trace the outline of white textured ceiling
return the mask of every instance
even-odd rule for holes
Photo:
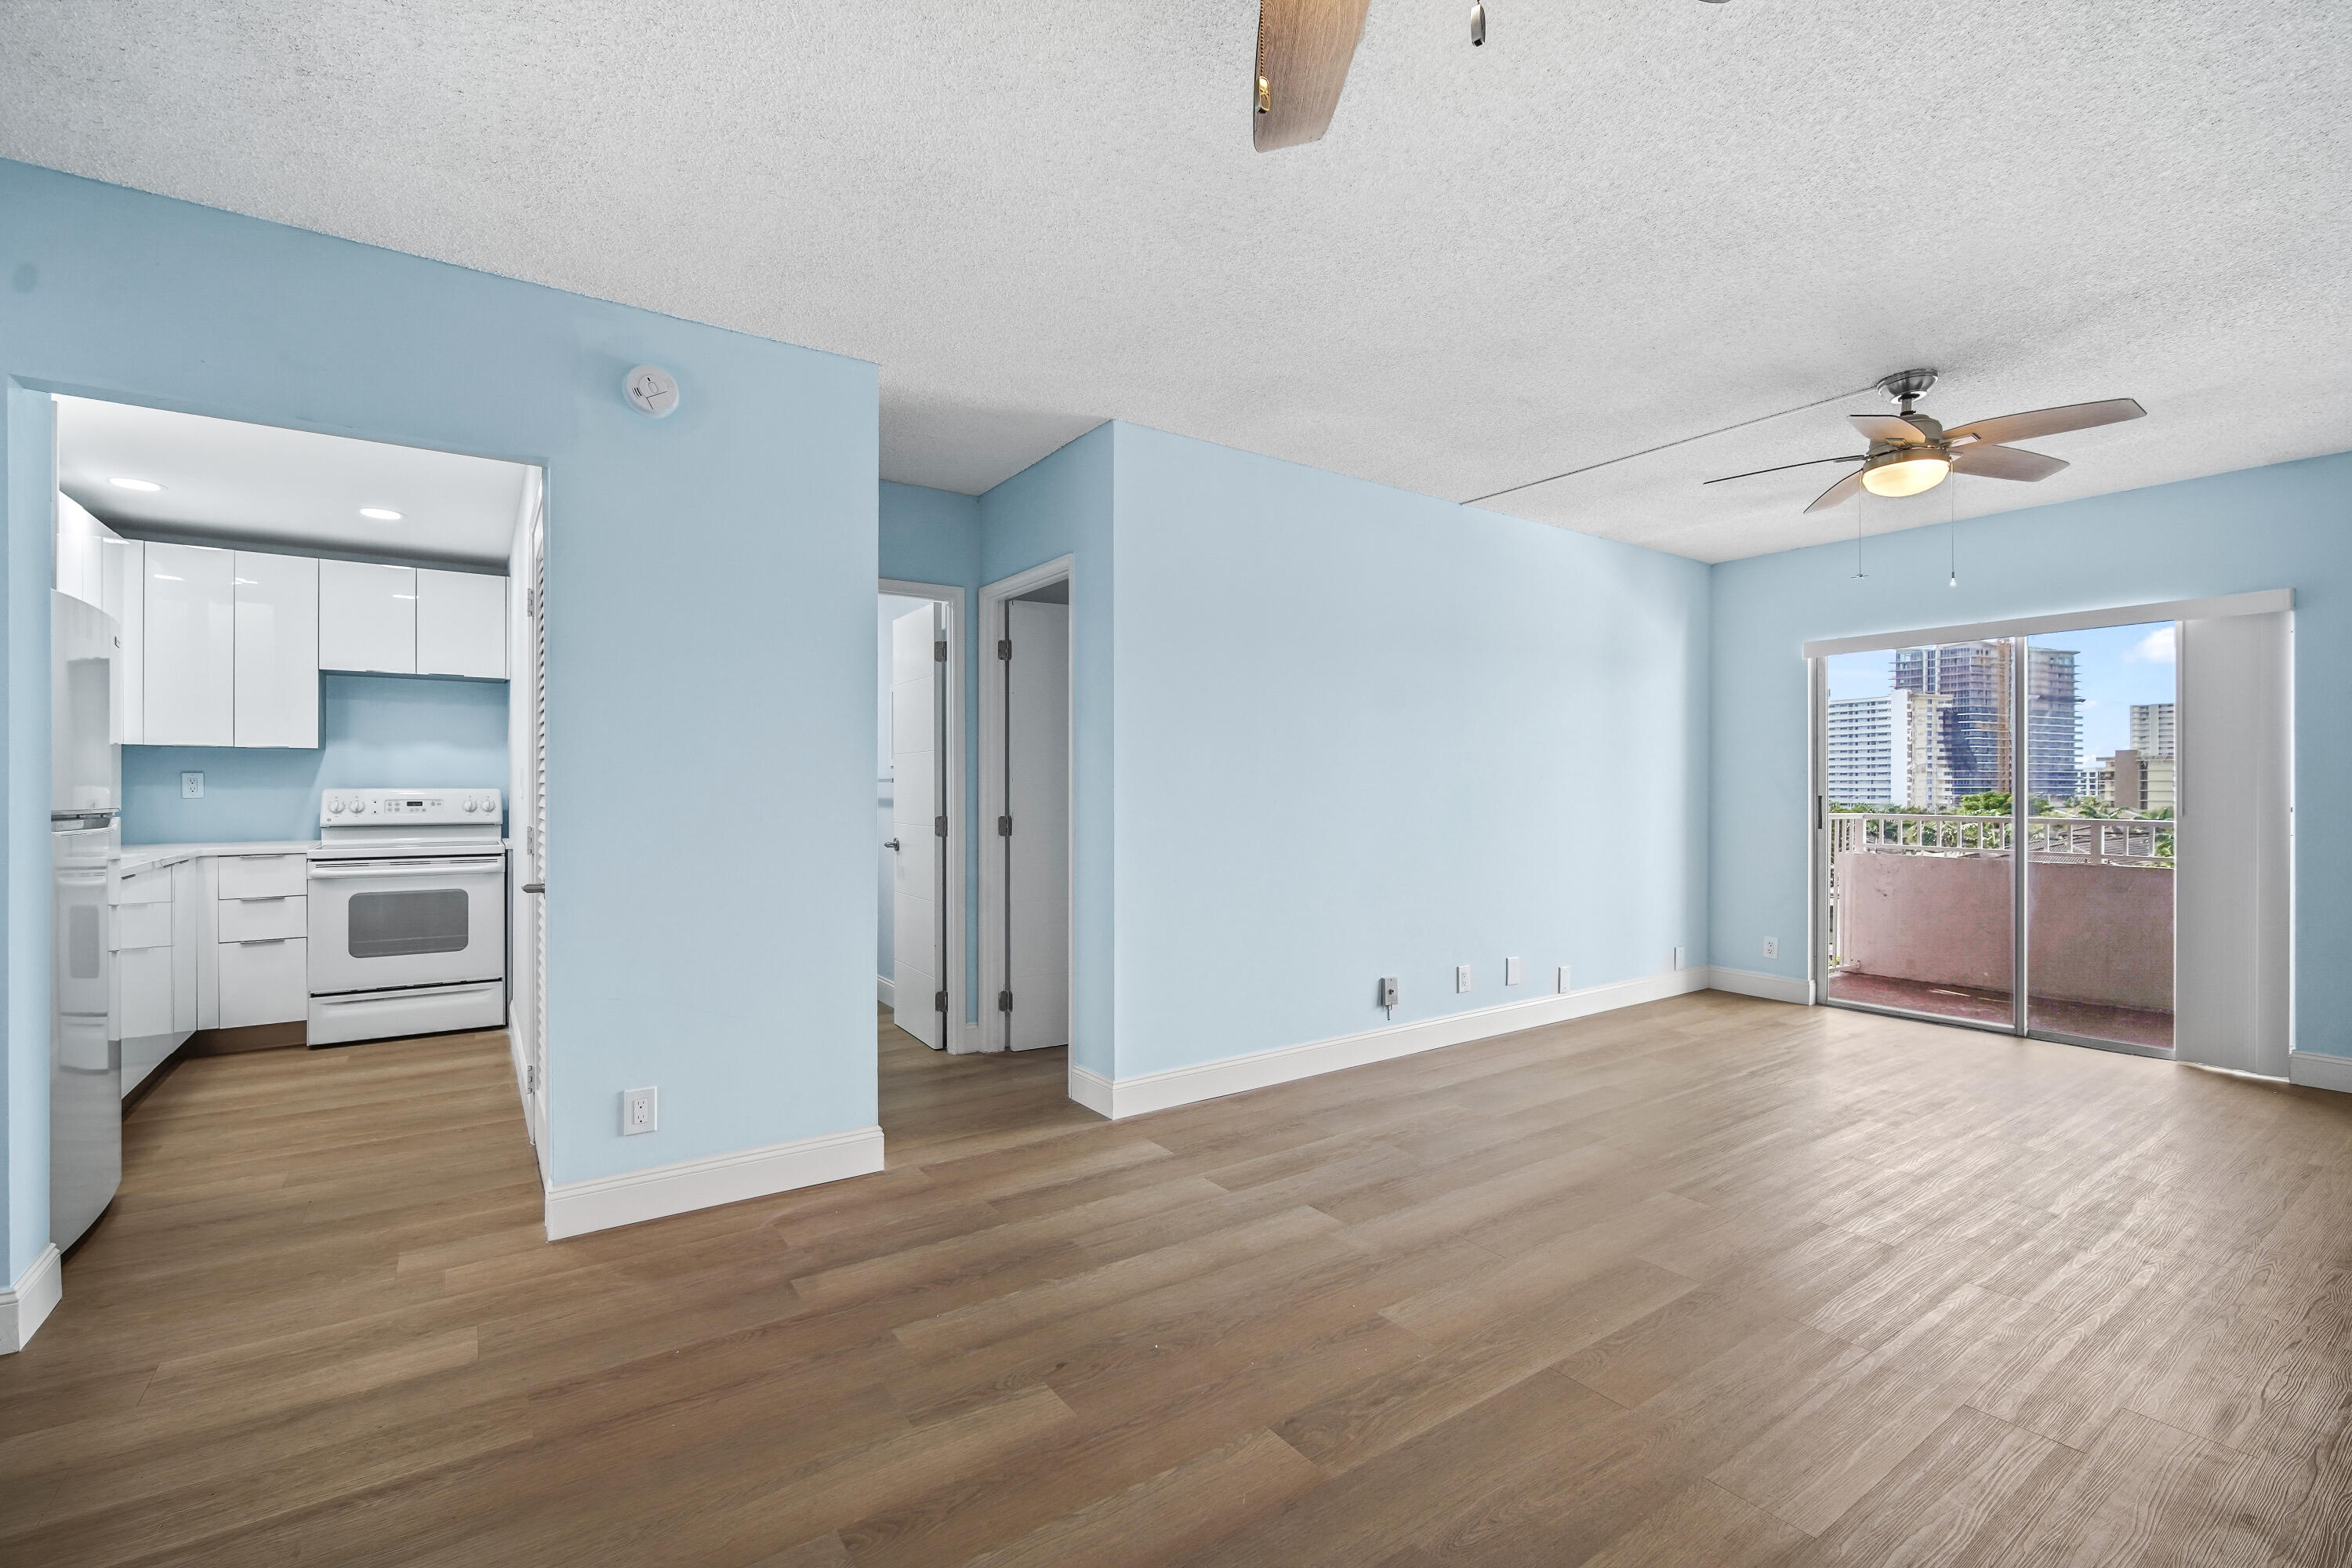
[[[2036,487],[1975,479],[1910,501],[1801,518],[1821,470],[1700,490],[1707,476],[1849,449],[1839,403],[1517,494],[1497,509],[1711,560],[2132,486],[2336,450],[2350,444],[2352,5],[2341,0],[1489,0],[1490,44],[1471,50],[1460,0],[1377,0],[1328,140],[1283,153],[1253,153],[1247,110],[1255,0],[523,0],[292,6],[249,0],[10,0],[0,54],[0,154],[879,362],[885,477],[976,492],[1111,416],[1459,500],[1822,396],[1917,363],[1947,378],[1925,407],[1948,422],[2081,399],[2137,396],[2148,419],[2043,443],[2076,467]]]
[[[58,488],[106,522],[130,531],[298,546],[340,553],[505,566],[520,514],[528,468],[510,462],[80,398],[57,398]],[[160,484],[160,491],[141,492],[114,486],[116,477]],[[361,507],[399,511],[397,521],[361,517]]]

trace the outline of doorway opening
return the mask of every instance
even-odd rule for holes
[[[1813,681],[1815,977],[1827,1004],[2131,1053],[2285,1073],[2290,711],[2286,612],[2262,595],[2084,616],[1809,647]],[[2252,954],[2217,933],[2256,930]],[[2281,1022],[2266,1033],[2247,1021],[2276,1015]]]
[[[957,1053],[970,1048],[966,1014],[964,820],[963,595],[957,587],[887,580],[880,584],[877,623],[877,993],[882,1030],[897,1029],[934,1051]]]
[[[62,1249],[90,1235],[117,1194],[154,1180],[138,1138],[125,1161],[124,1121],[137,1114],[212,1136],[190,1105],[224,1084],[299,1110],[304,1084],[337,1073],[400,1093],[401,1062],[426,1056],[499,1079],[510,1066],[528,1141],[543,1164],[546,1136],[543,938],[535,897],[544,889],[544,473],[537,465],[57,394],[51,506],[52,752],[51,1239]],[[356,1047],[348,1058],[306,1057],[304,1047]]]
[[[982,588],[983,636],[995,656],[982,686],[982,816],[996,829],[982,858],[982,995],[994,1005],[982,1009],[982,1030],[988,1048],[999,1051],[1067,1050],[1072,1026],[1072,562],[1065,557]]]

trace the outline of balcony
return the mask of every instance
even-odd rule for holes
[[[1830,816],[1831,998],[2007,1026],[2013,1018],[2012,889],[2013,823],[2007,816],[1840,813]],[[2030,1006],[2034,1030],[2166,1048],[2173,1043],[2174,821],[2033,816],[2026,824],[2031,899]]]

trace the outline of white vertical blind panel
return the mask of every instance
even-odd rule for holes
[[[2176,1052],[2178,1059],[2277,1078],[2287,1077],[2292,1035],[2292,630],[2289,612],[2199,618],[2180,623],[2176,947]]]

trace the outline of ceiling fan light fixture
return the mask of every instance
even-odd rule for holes
[[[1863,487],[1879,497],[1901,498],[1922,493],[1945,481],[1950,471],[1950,458],[1940,453],[1909,454],[1895,453],[1871,464],[1861,475]]]

